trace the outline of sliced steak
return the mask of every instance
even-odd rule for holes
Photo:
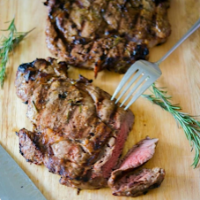
[[[150,139],[152,138],[147,137],[143,140],[142,140],[131,148],[124,158],[121,164],[119,169],[115,171],[126,171],[132,169],[134,169],[142,165],[152,158],[155,152],[156,145],[158,141],[158,139],[156,138]]]
[[[118,169],[114,170],[111,174],[111,176],[108,181],[108,185],[111,187],[113,195],[120,196],[137,196],[143,194],[145,194],[148,190],[160,185],[164,178],[165,173],[163,169],[158,168],[137,170],[137,168],[141,166],[145,163],[152,158],[155,152],[156,143],[158,142],[158,139],[150,139],[148,136],[147,138],[143,140],[138,143],[129,151],[125,157],[121,162]]]
[[[52,62],[42,59],[38,59],[30,64],[24,64],[18,68],[15,84],[16,82],[17,95],[24,101],[28,101],[28,106],[27,115],[34,126],[34,131],[30,132],[25,129],[23,129],[18,132],[20,147],[23,156],[30,162],[38,164],[43,164],[53,173],[59,174],[61,178],[60,182],[68,186],[80,188],[98,188],[105,187],[112,170],[116,164],[121,153],[128,133],[132,127],[134,118],[130,110],[125,111],[109,99],[112,97],[107,93],[99,88],[92,85],[90,81],[80,75],[79,80],[73,80],[67,77],[66,71],[67,67],[67,63],[56,63],[56,60],[49,58]],[[31,73],[29,78],[26,77]]]
[[[43,155],[40,149],[39,150],[40,146],[37,145],[39,137],[37,133],[33,133],[23,128],[17,134],[19,138],[19,149],[22,156],[29,162],[40,165],[41,164],[43,164]]]
[[[113,195],[118,196],[129,196],[134,197],[145,194],[151,189],[153,189],[159,187],[163,180],[164,180],[165,172],[163,169],[159,168],[154,168],[152,169],[142,169],[131,174],[124,176],[115,184],[114,188],[112,188],[113,194]]]
[[[148,59],[149,48],[166,41],[171,31],[170,25],[167,18],[167,11],[169,7],[169,0],[96,0],[92,1],[88,0],[47,0],[45,4],[48,6],[48,14],[46,30],[46,42],[49,49],[54,55],[65,60],[74,66],[81,67],[94,70],[96,76],[99,71],[105,68],[120,73],[125,73],[132,63],[139,59]]]

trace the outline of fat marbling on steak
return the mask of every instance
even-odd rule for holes
[[[134,116],[130,110],[125,111],[109,99],[112,97],[107,93],[99,88],[92,85],[90,80],[80,76],[79,80],[73,80],[67,77],[67,71],[68,65],[64,62],[58,62],[52,58],[48,58],[48,60],[38,59],[30,63],[26,63],[19,66],[16,77],[15,83],[18,97],[24,102],[28,104],[27,116],[34,125],[34,131],[29,131],[24,128],[18,131],[20,151],[27,161],[36,164],[43,164],[53,173],[61,175],[60,183],[69,186],[79,188],[99,188],[107,186],[107,180],[116,164],[121,153],[128,134],[133,124]]]
[[[167,16],[167,10],[169,7],[169,0],[69,0],[47,0],[45,4],[48,6],[48,15],[46,31],[46,42],[49,49],[54,55],[65,60],[74,66],[86,68],[94,70],[96,76],[99,71],[105,68],[116,72],[123,73],[138,59],[148,59],[149,48],[162,43],[166,41],[171,31]]]

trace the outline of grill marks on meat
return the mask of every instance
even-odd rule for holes
[[[31,134],[33,133],[25,129],[21,129],[17,134],[19,138],[19,143],[20,151],[21,155],[25,157],[25,159],[29,162],[33,162],[31,163],[37,164],[39,165],[43,163],[43,154],[42,154],[40,149],[39,148],[37,140],[39,139],[38,135],[37,133]]]
[[[121,73],[125,73],[132,63],[139,59],[148,59],[149,48],[161,43],[165,42],[171,31],[167,16],[167,10],[169,6],[169,0],[161,0],[157,1],[151,0],[106,0],[96,0],[92,1],[86,0],[56,0],[47,0],[46,5],[48,6],[49,12],[46,30],[46,40],[49,50],[55,55],[64,59],[74,66],[86,68],[94,70],[96,76],[99,71],[105,68]]]
[[[44,164],[50,172],[61,175],[60,183],[67,186],[85,189],[92,189],[104,187],[108,185],[112,189],[113,195],[122,196],[137,196],[145,193],[150,189],[157,187],[162,183],[166,172],[161,168],[145,169],[137,169],[153,157],[158,139],[154,139],[146,138],[135,145],[119,163],[117,169],[116,165],[123,148],[128,133],[132,127],[134,118],[130,110],[125,111],[112,101],[110,101],[110,95],[99,88],[92,85],[90,81],[80,75],[79,80],[73,80],[67,77],[67,64],[64,62],[57,63],[54,58],[48,58],[48,60],[38,59],[30,63],[26,63],[19,66],[15,82],[18,96],[28,104],[27,115],[35,127],[32,132],[23,128],[18,132],[20,152],[25,158],[29,162],[40,165]],[[112,171],[114,167],[116,170]]]
[[[130,110],[125,111],[117,105],[110,101],[111,95],[94,86],[86,78],[82,77],[77,81],[67,78],[67,64],[64,62],[58,63],[50,57],[47,61],[43,59],[38,59],[33,62],[20,65],[18,69],[15,84],[16,84],[17,94],[22,100],[28,102],[27,116],[35,126],[33,133],[23,128],[18,132],[20,147],[23,156],[30,162],[37,164],[43,164],[53,173],[59,174],[61,177],[60,183],[68,186],[80,188],[100,188],[107,185],[107,180],[121,153],[128,133],[132,127],[133,121],[133,115]]]
[[[127,154],[121,162],[118,169],[114,170],[111,174],[111,176],[108,181],[108,185],[111,187],[113,195],[120,196],[130,196],[134,197],[139,195],[146,194],[149,190],[159,186],[162,182],[164,179],[165,173],[164,169],[159,168],[147,169],[139,169],[138,171],[138,167],[142,166],[145,163],[152,158],[155,152],[156,143],[158,142],[158,139],[150,139],[148,136],[147,138],[141,141],[134,146]]]
[[[17,89],[17,96],[23,100],[25,102],[27,102],[30,97],[33,93],[34,89],[38,87],[40,84],[44,84],[49,81],[52,77],[52,76],[66,78],[67,76],[67,70],[68,68],[66,63],[65,62],[61,62],[57,63],[55,59],[51,58],[47,58],[47,60],[43,59],[37,59],[34,61],[30,63],[25,63],[20,65],[17,72],[15,81],[15,85]]]

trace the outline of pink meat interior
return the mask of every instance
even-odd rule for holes
[[[126,121],[122,126],[120,130],[119,129],[118,138],[117,136],[115,145],[111,158],[106,163],[103,167],[103,175],[106,179],[107,178],[110,176],[112,170],[116,165],[120,155],[123,149],[125,141],[126,141],[127,136],[129,127],[128,128]]]
[[[147,139],[143,140],[142,144],[137,147],[134,147],[133,151],[132,151],[122,163],[120,167],[120,170],[124,170],[128,169],[135,168],[143,164],[148,161],[152,157],[155,152],[155,147],[158,140],[159,139]]]

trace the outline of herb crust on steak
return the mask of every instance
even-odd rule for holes
[[[19,138],[20,152],[25,158],[29,162],[36,164],[43,164],[53,173],[61,175],[60,183],[71,187],[93,189],[107,186],[107,180],[116,164],[121,153],[128,134],[133,124],[134,116],[130,110],[126,111],[117,104],[110,100],[111,96],[107,93],[99,88],[92,85],[90,81],[80,75],[79,80],[73,80],[67,77],[67,71],[68,65],[64,62],[58,62],[52,58],[46,59],[37,59],[33,62],[20,65],[17,72],[15,83],[18,97],[28,104],[27,116],[34,125],[34,131],[29,131],[24,128],[17,132]]]
[[[111,96],[101,89],[92,85],[91,81],[80,75],[78,80],[70,79],[67,74],[68,66],[66,62],[57,62],[57,60],[52,58],[46,59],[37,59],[30,63],[21,64],[18,68],[15,83],[17,95],[28,107],[27,116],[33,124],[33,130],[29,131],[23,128],[17,132],[19,139],[19,149],[21,154],[28,162],[40,165],[44,164],[48,168],[50,172],[60,175],[60,183],[67,186],[82,189],[96,189],[109,186],[111,188],[113,195],[122,196],[137,196],[145,193],[149,190],[158,186],[162,183],[166,172],[162,168],[144,169],[137,169],[153,157],[158,139],[147,137],[135,145],[129,151],[123,159],[119,160],[121,154],[128,134],[132,127],[134,119],[133,113],[129,110],[125,110],[117,104],[110,100]]]
[[[45,4],[48,6],[48,14],[46,30],[46,42],[49,49],[54,55],[66,61],[70,64],[77,67],[81,67],[89,69],[93,69],[96,77],[98,72],[103,69],[112,70],[119,73],[125,73],[132,63],[139,59],[148,59],[149,48],[162,43],[166,41],[171,31],[167,16],[167,11],[169,7],[169,0],[85,0],[47,0]]]

